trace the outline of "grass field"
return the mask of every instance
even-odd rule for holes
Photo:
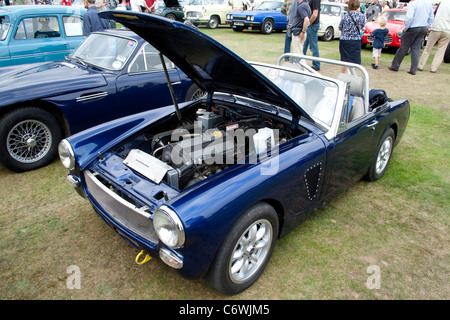
[[[436,75],[429,72],[431,57],[425,70],[415,76],[408,75],[409,57],[405,59],[398,74],[386,69],[393,57],[393,52],[383,52],[379,70],[370,69],[371,49],[364,49],[361,57],[371,76],[371,87],[385,89],[392,99],[407,98],[411,101],[411,118],[403,139],[396,149],[385,176],[374,184],[361,181],[333,200],[323,209],[318,211],[306,222],[278,243],[267,269],[254,286],[231,299],[445,299],[450,299],[449,262],[449,149],[449,96],[450,64],[442,64]],[[202,281],[187,281],[162,262],[155,259],[140,267],[134,261],[138,251],[120,238],[95,214],[87,201],[82,199],[65,182],[65,170],[57,159],[52,165],[35,171],[19,174],[12,173],[0,166],[0,299],[148,299],[230,299],[213,291]],[[274,63],[283,50],[284,32],[267,36],[250,32],[236,33],[226,27],[215,30],[201,29],[245,59]],[[338,59],[338,40],[329,43],[318,42],[322,57]],[[80,289],[69,289],[71,276],[70,266],[78,266],[80,273]],[[371,266],[376,266],[380,276],[380,289],[370,289]]]

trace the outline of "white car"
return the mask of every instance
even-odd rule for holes
[[[348,12],[347,4],[332,2],[321,2],[320,21],[320,26],[318,32],[318,36],[321,40],[325,41],[329,41],[340,38],[341,33],[338,27],[342,17],[345,12]]]
[[[232,6],[230,5],[228,0],[189,0],[188,5],[185,6],[185,20],[189,21],[195,25],[205,25],[209,28],[213,29],[217,28],[221,24],[226,24],[226,14],[233,11]]]

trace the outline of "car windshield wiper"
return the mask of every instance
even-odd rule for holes
[[[75,60],[79,62],[81,64],[86,67],[88,66],[80,57],[76,56],[72,56],[74,55],[70,56],[70,58]]]

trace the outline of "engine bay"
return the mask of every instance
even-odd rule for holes
[[[274,154],[278,151],[278,146],[288,141],[302,132],[299,128],[292,130],[288,119],[250,108],[229,104],[215,104],[208,108],[205,103],[196,102],[188,108],[184,109],[181,122],[173,115],[134,138],[114,151],[124,159],[124,164],[156,183],[164,181],[178,190],[182,190],[195,184],[236,164],[254,163]]]

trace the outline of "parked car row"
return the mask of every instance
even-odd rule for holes
[[[58,142],[66,136],[107,121],[120,117],[164,106],[172,103],[171,94],[168,87],[168,78],[177,102],[182,102],[194,99],[201,93],[196,85],[170,61],[161,59],[159,52],[139,36],[128,30],[113,30],[93,33],[70,55],[65,60],[10,66],[0,68],[0,161],[9,169],[18,172],[30,170],[44,166],[56,158]],[[168,72],[168,77],[164,71],[164,66]]]

